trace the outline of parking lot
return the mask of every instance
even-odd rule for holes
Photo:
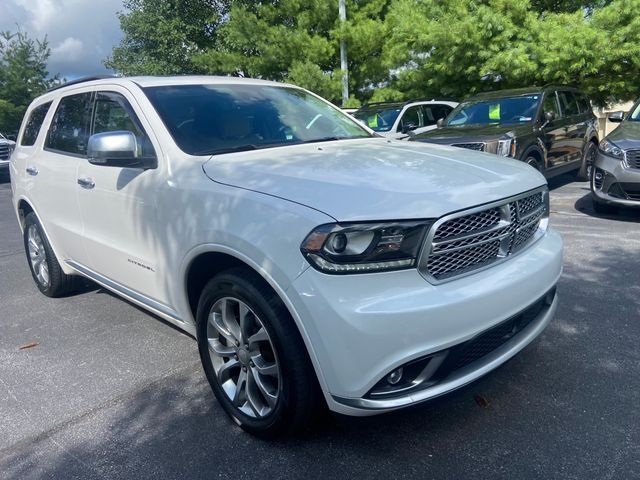
[[[557,316],[544,334],[513,360],[477,382],[440,399],[401,412],[370,418],[334,418],[301,438],[273,443],[257,440],[233,426],[214,399],[201,368],[195,340],[162,321],[88,282],[81,293],[64,299],[50,299],[40,295],[30,277],[18,226],[10,205],[11,189],[6,174],[0,181],[0,477],[9,479],[48,478],[323,478],[567,478],[629,479],[640,477],[640,214],[629,210],[608,218],[594,214],[586,185],[567,175],[551,181],[552,224],[565,238],[565,270],[558,287],[561,301]]]

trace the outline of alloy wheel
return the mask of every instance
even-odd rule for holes
[[[272,412],[278,400],[280,388],[280,369],[273,345],[263,323],[248,305],[238,298],[224,297],[215,302],[209,313],[207,323],[207,338],[209,353],[218,382],[227,396],[235,407],[248,416],[255,418],[264,418]]]
[[[31,224],[28,228],[27,237],[29,255],[30,263],[37,280],[43,287],[47,287],[50,281],[48,264],[46,254],[46,252],[42,238],[36,226]]]

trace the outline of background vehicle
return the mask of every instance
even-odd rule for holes
[[[638,101],[625,118],[624,112],[614,112],[609,115],[609,121],[622,123],[600,143],[591,178],[591,187],[593,204],[596,211],[605,213],[614,211],[617,206],[640,207],[640,101]]]
[[[414,136],[410,140],[450,145],[514,158],[532,165],[548,178],[577,168],[582,179],[586,179],[596,154],[598,145],[597,122],[588,99],[574,88],[549,86],[542,88],[533,87],[522,89],[497,91],[479,94],[464,101],[441,123],[440,129]]]
[[[319,97],[294,86],[249,79],[186,76],[117,78],[74,82],[37,98],[28,109],[10,167],[14,206],[23,231],[25,250],[36,286],[47,296],[60,296],[74,289],[73,275],[83,275],[196,336],[205,373],[222,408],[243,428],[259,435],[274,435],[305,426],[321,407],[349,415],[373,415],[425,401],[473,381],[509,359],[540,334],[554,315],[557,303],[555,285],[561,272],[562,240],[548,225],[548,191],[544,177],[527,166],[485,154],[444,147],[386,141]]]
[[[413,100],[405,102],[385,102],[366,104],[351,115],[379,134],[388,138],[401,139],[408,137],[409,132],[422,133],[436,128],[436,122],[449,114],[458,103],[450,100]]]
[[[8,168],[9,162],[10,157],[12,152],[15,147],[15,142],[8,139],[0,133],[0,169],[4,169]]]

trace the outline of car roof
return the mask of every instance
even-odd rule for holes
[[[534,86],[523,88],[498,90],[479,93],[465,99],[465,101],[500,98],[512,96],[516,96],[532,94],[541,94],[544,92],[551,90],[566,90],[577,91],[576,87],[557,85],[545,85],[547,86],[539,87]]]
[[[368,103],[359,108],[358,110],[367,110],[379,108],[401,108],[408,105],[415,104],[432,104],[455,103],[458,101],[450,98],[432,98],[430,99],[415,99],[404,101],[399,101],[377,102]]]

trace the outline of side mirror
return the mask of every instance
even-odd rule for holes
[[[157,167],[157,159],[155,157],[142,157],[138,155],[138,143],[134,134],[129,131],[116,131],[95,134],[90,137],[88,142],[87,153],[89,163],[99,166],[107,166],[125,168],[129,168],[152,169]]]
[[[444,125],[444,118],[441,118],[437,120],[436,124],[437,128],[442,128]]]
[[[403,124],[402,129],[402,133],[406,133],[405,134],[416,129],[417,127],[418,126],[412,123],[406,123],[408,124]]]
[[[554,121],[556,117],[556,116],[555,112],[551,111],[547,111],[546,113],[545,111],[545,117],[546,123],[550,123]]]
[[[622,111],[614,111],[616,112],[611,112],[608,116],[608,120],[611,122],[615,123],[619,123],[623,121],[624,117],[624,112]]]

